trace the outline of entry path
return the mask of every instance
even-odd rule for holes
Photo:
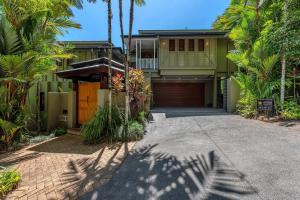
[[[161,199],[165,200],[202,199],[216,200],[221,199],[249,199],[291,200],[300,199],[300,130],[280,126],[252,120],[248,120],[236,115],[229,115],[219,110],[184,110],[168,109],[170,110],[155,110],[153,114],[154,120],[148,127],[148,132],[144,139],[136,144],[133,150],[114,176],[108,183],[81,197],[83,199],[105,199],[109,200],[120,199]]]

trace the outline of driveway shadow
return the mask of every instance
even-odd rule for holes
[[[157,199],[165,200],[174,199],[204,199],[213,200],[220,199],[224,200],[233,199],[240,199],[242,196],[256,194],[257,190],[246,183],[244,175],[221,161],[213,150],[206,155],[198,155],[180,160],[173,156],[165,153],[155,152],[151,150],[157,145],[149,145],[136,150],[129,156],[113,178],[109,182],[93,191],[81,197],[81,199],[93,199],[109,200],[120,199],[124,200]]]

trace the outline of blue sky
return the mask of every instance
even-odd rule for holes
[[[218,15],[222,14],[226,7],[228,7],[230,0],[146,0],[146,5],[142,7],[135,7],[135,15],[133,33],[137,33],[139,29],[203,29],[211,28],[212,24]],[[61,40],[107,40],[107,5],[100,0],[95,4],[85,3],[83,9],[81,10],[74,9],[75,16],[73,20],[82,25],[82,29],[77,30],[75,29],[71,29],[63,36],[58,38]],[[112,8],[114,13],[112,30],[113,32],[113,43],[117,46],[121,46],[120,38],[120,34],[118,10],[118,0],[112,0],[113,4]],[[129,0],[124,0],[124,24],[125,34],[128,34]]]

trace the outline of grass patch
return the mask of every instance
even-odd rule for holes
[[[0,171],[0,197],[2,197],[8,193],[10,191],[16,188],[21,178],[20,175],[20,173],[15,170],[2,170],[4,171]]]

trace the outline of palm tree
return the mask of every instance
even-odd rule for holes
[[[285,49],[286,45],[284,45],[282,50],[281,65],[281,79],[280,96],[280,101],[282,105],[284,102],[285,97],[285,93],[286,71],[286,56]],[[284,0],[283,13],[283,20],[285,28],[286,28],[287,24],[287,13],[288,1],[286,0]]]
[[[111,127],[112,115],[112,76],[111,72],[112,58],[112,13],[111,4],[111,0],[106,0],[108,12],[108,41],[109,45],[108,54],[109,63],[108,72],[108,87],[109,91],[108,102],[108,110],[109,114],[108,117],[109,127]]]
[[[127,57],[125,56],[124,55],[123,59],[125,66],[125,114],[125,132],[127,135],[128,127],[128,122],[130,110],[129,99],[129,66],[131,47],[132,35],[132,31],[134,12],[134,4],[140,6],[145,4],[144,0],[131,0],[130,3],[130,12],[129,27],[128,42],[128,46]],[[119,0],[119,14],[120,26],[121,34],[122,48],[124,54],[125,52],[124,31],[123,22],[123,0]]]
[[[17,112],[24,107],[28,90],[33,84],[37,84],[37,102],[39,102],[39,79],[50,71],[55,69],[55,64],[54,60],[64,58],[70,58],[70,55],[63,53],[64,49],[55,43],[55,38],[57,34],[62,34],[64,28],[73,27],[79,29],[80,25],[73,22],[69,19],[72,15],[67,0],[59,2],[58,6],[54,8],[51,2],[47,4],[39,5],[37,1],[35,5],[28,5],[24,1],[12,0],[1,0],[2,12],[0,16],[0,53],[1,59],[0,68],[1,82],[8,86],[7,94],[11,94],[15,93],[20,94],[20,101],[16,103],[14,108]],[[40,112],[37,105],[36,120],[39,119]],[[30,9],[35,7],[40,5],[40,9]],[[10,103],[11,99],[8,98],[6,103]],[[37,120],[37,129],[39,129],[39,124]]]
[[[130,108],[129,103],[129,83],[128,85],[129,80],[129,76],[128,71],[129,73],[128,66],[129,68],[128,64],[127,59],[125,55],[125,48],[124,35],[123,16],[123,0],[119,0],[119,17],[120,25],[121,37],[123,56],[123,62],[125,66],[125,114],[124,123],[125,127],[124,131],[126,136],[128,132],[128,128],[129,108]]]

